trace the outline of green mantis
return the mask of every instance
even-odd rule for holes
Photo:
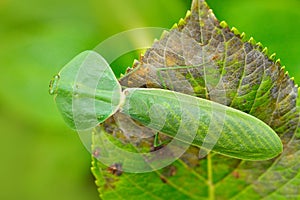
[[[180,141],[202,148],[211,123],[215,120],[223,120],[222,127],[217,135],[211,135],[212,141],[212,149],[207,149],[221,154],[237,158],[251,160],[263,160],[273,158],[282,152],[282,144],[280,139],[272,129],[261,121],[254,117],[240,111],[211,101],[180,93],[163,89],[145,88],[127,88],[122,90],[122,88],[105,59],[95,52],[91,51],[86,51],[77,56],[62,69],[59,74],[55,76],[50,85],[50,94],[55,95],[56,104],[66,123],[72,128],[78,130],[82,130],[92,128],[103,122],[113,115],[117,112],[121,112],[134,120],[147,127],[160,132]],[[224,113],[224,118],[218,118]]]

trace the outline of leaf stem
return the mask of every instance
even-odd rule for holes
[[[214,192],[215,189],[213,183],[213,179],[212,164],[212,158],[210,152],[207,156],[207,163],[208,179],[209,195],[209,200],[213,200],[215,199]]]

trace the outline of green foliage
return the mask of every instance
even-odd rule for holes
[[[73,1],[69,0],[60,1],[46,0],[41,1],[35,0],[20,1],[12,0],[1,0],[0,5],[0,45],[0,93],[1,165],[0,169],[1,185],[0,199],[13,200],[19,199],[28,200],[36,199],[51,200],[55,199],[74,200],[99,199],[93,179],[89,173],[90,155],[82,145],[76,133],[68,128],[60,116],[52,97],[47,93],[47,87],[52,76],[75,55],[87,49],[92,49],[101,41],[114,34],[128,29],[140,27],[169,27],[183,15],[190,4],[192,0],[153,0],[149,1],[133,0],[120,1],[102,0]],[[298,84],[300,80],[299,60],[300,32],[300,1],[296,0],[228,0],[224,1],[216,0],[207,0],[220,20],[226,19],[228,24],[237,26],[241,30],[261,41],[272,51],[276,51],[282,62]],[[139,56],[129,58],[113,64],[114,70],[118,75],[130,65],[133,59]]]
[[[266,123],[279,135],[284,146],[283,153],[276,158],[266,161],[253,162],[226,157],[218,154],[210,154],[202,160],[198,158],[198,148],[192,147],[178,160],[168,167],[154,172],[142,174],[117,173],[102,165],[94,158],[93,165],[93,172],[97,178],[100,194],[103,199],[125,199],[129,197],[135,199],[197,199],[298,199],[300,195],[299,190],[300,162],[299,153],[299,132],[297,131],[299,119],[299,112],[296,107],[297,89],[293,81],[280,65],[280,61],[275,61],[274,57],[266,54],[267,50],[251,38],[246,40],[244,34],[239,34],[235,28],[230,30],[225,22],[220,23],[202,0],[194,0],[191,12],[168,32],[146,52],[139,66],[134,71],[123,77],[120,81],[123,86],[130,87],[137,87],[144,86],[149,87],[164,88],[190,94],[186,87],[172,87],[179,85],[178,76],[171,76],[167,71],[161,78],[147,75],[157,68],[163,68],[193,64],[198,67],[201,71],[185,70],[175,72],[180,74],[193,85],[195,96],[212,100],[218,92],[225,88],[225,98],[216,98],[219,102],[250,114]],[[123,134],[112,119],[101,125],[105,128],[95,130],[93,148],[95,153],[100,144],[97,136],[103,134],[120,134],[113,140],[120,140],[124,143],[131,143],[125,138],[119,136]],[[218,84],[220,79],[224,84],[221,88]],[[147,141],[149,146],[153,145],[153,141]],[[203,68],[202,63],[211,63]],[[140,148],[135,146],[131,148]]]

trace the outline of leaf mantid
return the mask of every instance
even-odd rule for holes
[[[184,18],[169,31],[164,33],[160,40],[156,41],[146,52],[137,66],[119,80],[121,85],[126,88],[148,87],[172,90],[201,98],[205,98],[242,111],[259,119],[271,127],[280,138],[283,144],[283,150],[282,154],[271,160],[255,162],[237,159],[219,154],[210,153],[204,158],[198,158],[199,147],[193,145],[175,163],[158,171],[138,175],[125,173],[120,176],[112,175],[102,163],[97,161],[97,153],[101,143],[98,139],[101,134],[112,135],[111,140],[121,141],[120,145],[129,144],[126,132],[120,130],[115,120],[111,118],[106,121],[94,133],[93,149],[95,153],[93,163],[93,172],[97,179],[100,194],[102,199],[123,199],[129,196],[134,199],[206,199],[300,199],[300,160],[299,111],[296,104],[298,93],[298,87],[281,66],[280,61],[275,59],[274,54],[268,56],[268,49],[255,42],[253,38],[246,40],[244,33],[240,33],[236,28],[230,29],[226,22],[219,22],[204,0],[194,0],[191,9]],[[194,68],[175,69],[176,66],[194,66]],[[131,144],[133,149],[140,148],[139,143]],[[186,81],[192,86],[192,91],[185,85]],[[152,145],[153,141],[149,140],[148,145]],[[147,146],[146,141],[142,145]],[[160,75],[156,74],[159,69]]]
[[[172,91],[161,89],[137,88],[128,88],[122,91],[120,85],[109,66],[102,57],[95,52],[91,51],[87,51],[80,54],[67,64],[54,79],[50,86],[50,93],[55,94],[57,105],[62,115],[69,126],[74,129],[93,128],[94,126],[103,122],[118,111],[130,117],[145,126],[152,129],[157,130],[167,135],[200,148],[202,145],[207,134],[209,125],[212,120],[219,120],[217,119],[212,119],[212,111],[218,117],[220,113],[225,112],[224,123],[220,134],[213,145],[213,151],[224,155],[242,159],[255,160],[261,160],[270,159],[276,156],[282,152],[282,144],[280,139],[277,135],[270,127],[260,120],[252,116],[237,110],[212,101]],[[85,78],[79,81],[78,73],[81,75],[82,71],[88,74]],[[99,76],[100,77],[94,89],[91,80]],[[198,125],[194,135],[190,129],[195,123]],[[188,105],[189,111],[184,113],[182,110],[182,105]],[[176,136],[180,129],[183,130],[182,136]],[[184,67],[172,67],[176,70],[185,68]],[[162,110],[167,114],[163,119],[162,114]],[[159,110],[150,110],[155,108],[159,104]],[[189,115],[188,121],[187,119],[182,115]],[[94,115],[91,107],[95,106]]]

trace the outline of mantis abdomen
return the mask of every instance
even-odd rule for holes
[[[129,116],[139,122],[148,127],[164,133],[183,142],[187,142],[191,141],[192,145],[204,148],[212,148],[213,151],[233,157],[252,160],[261,160],[271,158],[279,154],[282,150],[282,145],[280,139],[273,130],[261,121],[254,117],[242,112],[211,101],[176,92],[159,89],[142,89],[133,88],[124,90],[125,98],[124,106],[121,106],[121,112]]]

